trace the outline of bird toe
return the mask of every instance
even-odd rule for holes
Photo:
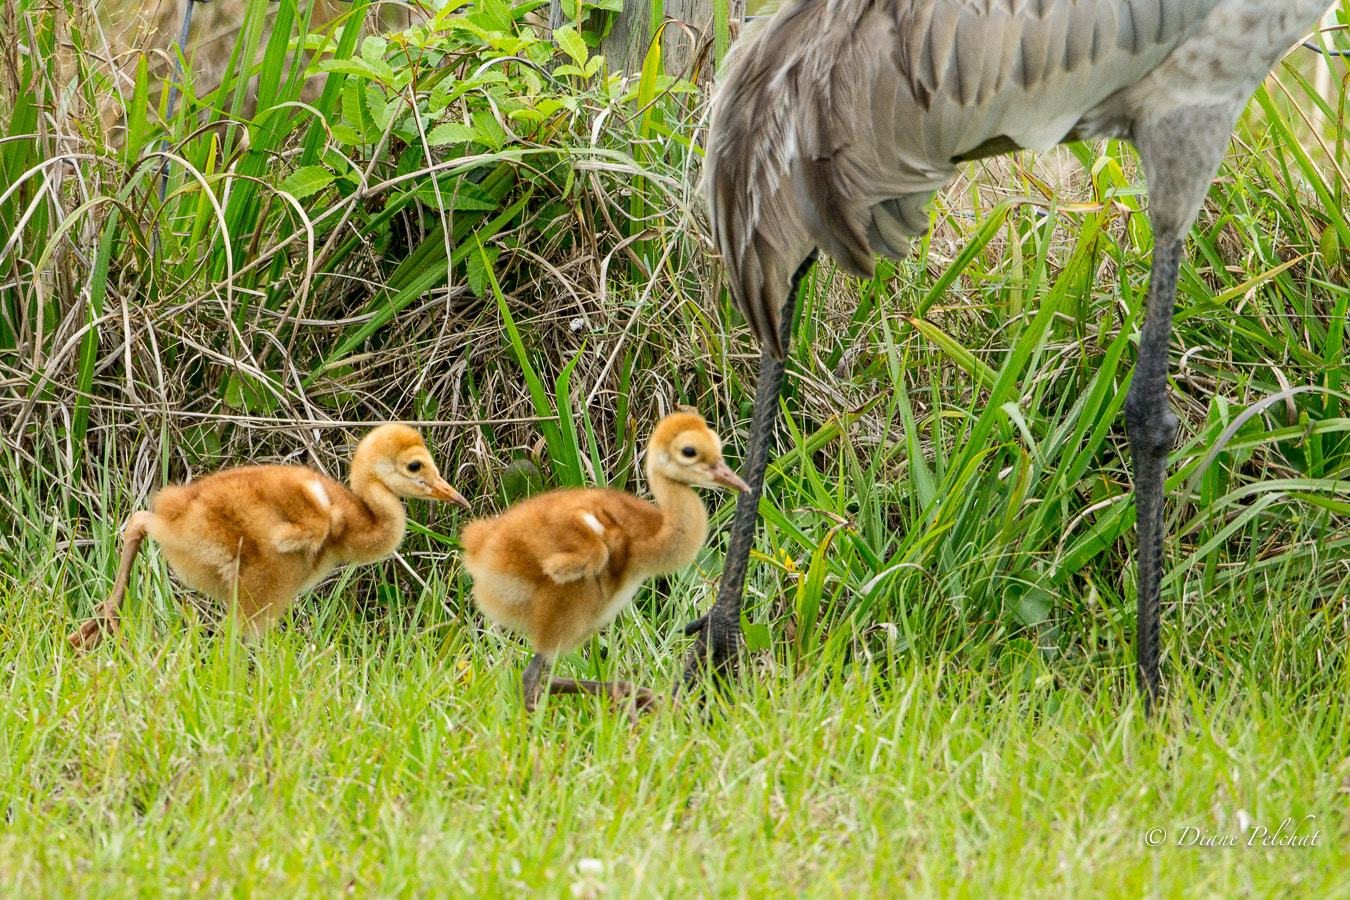
[[[81,624],[79,628],[69,634],[67,640],[74,649],[87,651],[95,649],[102,642],[104,627],[115,628],[115,622],[110,619],[93,618]]]
[[[734,638],[713,633],[705,618],[689,625],[696,637],[695,643],[688,653],[681,682],[684,692],[691,695],[696,694],[706,682],[712,682],[719,691],[726,691],[730,678],[734,675],[738,659],[738,646]],[[677,685],[677,694],[681,688]]]
[[[686,624],[683,628],[683,634],[687,636],[691,636],[702,632],[707,628],[708,617],[706,614]]]

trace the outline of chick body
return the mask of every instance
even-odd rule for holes
[[[305,467],[274,465],[245,466],[223,470],[187,484],[166,487],[154,497],[151,511],[136,512],[126,524],[122,562],[112,593],[95,616],[68,637],[73,646],[89,650],[101,641],[104,628],[115,625],[135,555],[146,535],[156,541],[171,569],[189,587],[228,604],[246,636],[256,636],[272,625],[301,593],[308,590],[340,564],[372,563],[393,553],[404,536],[407,518],[401,498],[420,497],[445,500],[467,508],[468,503],[441,478],[418,432],[406,426],[389,423],[370,432],[358,446],[352,462],[352,488]]]
[[[693,486],[728,486],[742,491],[747,488],[722,459],[720,441],[697,414],[678,413],[661,420],[648,446],[647,471],[656,505],[629,494],[608,489],[575,489],[554,491],[517,504],[498,517],[471,522],[462,533],[465,567],[474,580],[473,597],[488,618],[527,637],[537,654],[528,671],[525,688],[527,708],[533,705],[531,675],[537,678],[543,664],[572,651],[613,620],[629,604],[647,578],[678,572],[693,562],[707,535],[707,512]],[[555,692],[590,683],[551,679],[549,688]]]

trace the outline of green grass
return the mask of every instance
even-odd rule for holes
[[[649,715],[636,729],[595,702],[559,702],[528,718],[516,699],[520,650],[445,623],[396,627],[344,620],[331,632],[296,627],[250,649],[191,630],[132,621],[124,640],[93,656],[75,657],[60,646],[65,624],[6,593],[3,620],[10,623],[0,653],[10,686],[0,704],[0,791],[8,823],[0,837],[0,888],[6,896],[499,896],[1033,896],[1054,888],[1076,897],[1350,897],[1344,796],[1350,781],[1350,724],[1343,686],[1324,685],[1317,703],[1291,703],[1285,685],[1252,668],[1218,688],[1172,673],[1174,702],[1154,728],[1116,691],[1085,688],[1079,668],[1042,669],[1034,660],[981,672],[949,659],[920,664],[910,655],[792,678],[780,667],[756,666],[732,705],[709,717],[687,708]],[[624,618],[616,630],[652,639],[635,668],[652,684],[667,684],[676,666],[664,623]],[[1274,830],[1291,816],[1316,846],[1248,847],[1247,822]],[[1187,828],[1241,839],[1238,847],[1176,846]],[[1144,835],[1157,826],[1169,831],[1163,846],[1147,847]]]

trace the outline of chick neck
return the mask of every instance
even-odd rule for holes
[[[404,536],[406,525],[406,513],[402,500],[381,481],[376,473],[376,460],[372,459],[364,446],[359,446],[353,460],[350,478],[351,489],[359,504],[355,521],[348,522],[342,537],[343,556],[349,563],[372,562],[386,557],[396,549]]]
[[[646,567],[652,575],[670,574],[680,570],[692,563],[707,536],[707,512],[701,497],[691,486],[674,480],[657,471],[654,460],[659,451],[649,447],[647,473],[654,500],[663,517],[662,525],[645,548]]]

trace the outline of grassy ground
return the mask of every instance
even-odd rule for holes
[[[955,662],[887,658],[794,679],[766,664],[753,668],[734,704],[709,717],[684,709],[659,711],[634,728],[596,703],[560,703],[526,718],[515,698],[520,651],[449,626],[395,631],[348,621],[329,634],[292,629],[251,650],[184,630],[130,627],[125,641],[93,657],[74,658],[59,646],[64,625],[7,594],[2,662],[11,685],[0,703],[0,789],[7,825],[0,835],[0,887],[6,896],[503,896],[1034,896],[1051,889],[1076,897],[1350,897],[1345,809],[1350,767],[1345,685],[1323,685],[1311,703],[1290,703],[1288,688],[1255,669],[1218,690],[1181,675],[1164,719],[1152,728],[1114,691],[1081,689],[1075,669],[974,671]],[[625,619],[621,628],[656,643],[643,677],[668,684],[675,667],[660,624]],[[1283,822],[1309,846],[1261,845]],[[1237,839],[1239,846],[1199,846],[1201,837]]]

